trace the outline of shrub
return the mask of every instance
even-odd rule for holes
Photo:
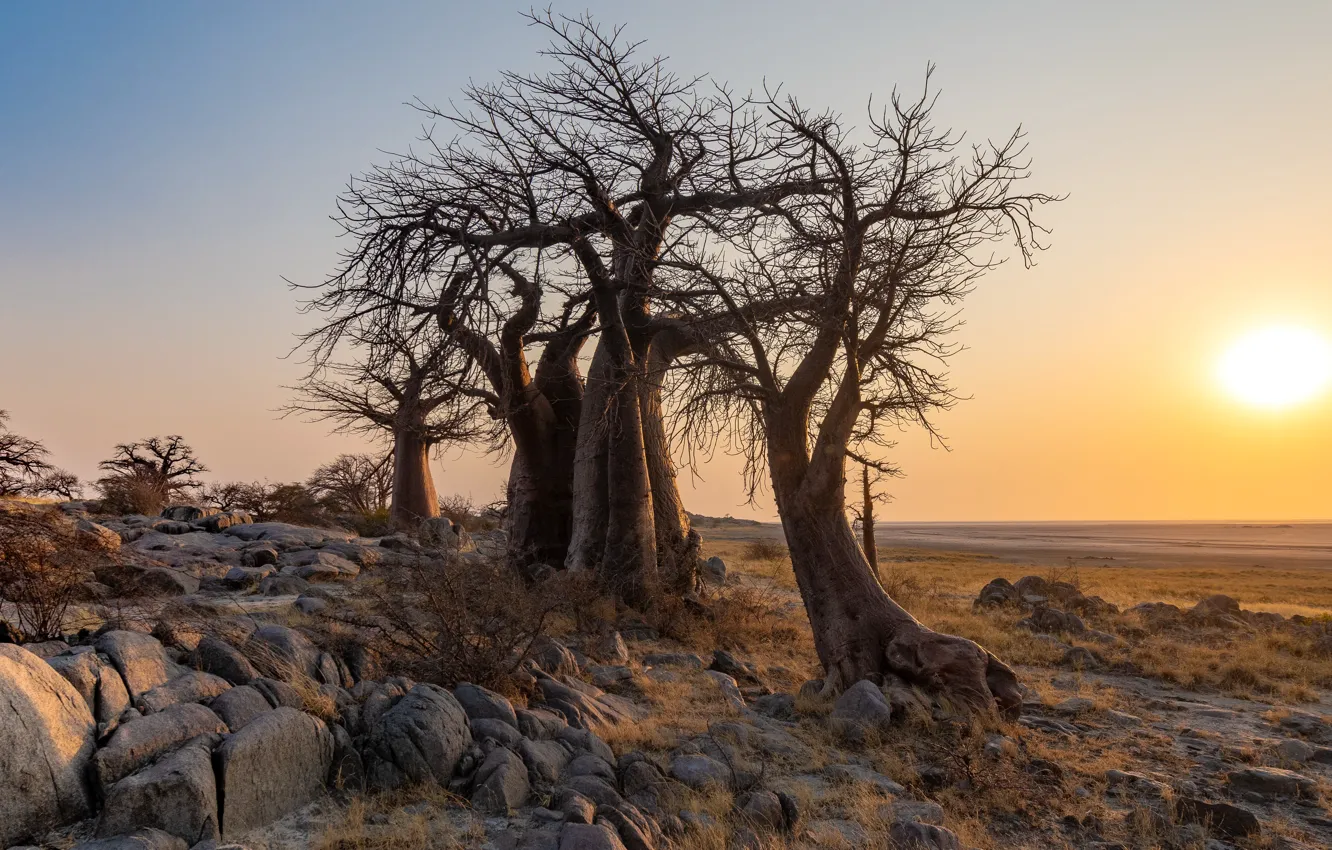
[[[133,472],[106,476],[94,483],[102,498],[102,508],[106,513],[156,515],[164,509],[170,497],[170,491],[155,477]]]
[[[773,562],[778,561],[788,556],[787,547],[777,541],[763,540],[753,540],[746,545],[743,551],[744,560],[763,562]]]
[[[374,578],[360,583],[364,594],[360,606],[336,617],[335,621],[354,627],[389,672],[445,686],[462,681],[503,688],[506,678],[520,667],[559,603],[560,594],[529,589],[513,571],[496,561],[457,558],[444,560],[417,558],[399,566],[378,568]]]
[[[13,604],[20,628],[29,638],[40,640],[60,638],[66,612],[98,556],[86,548],[74,525],[57,510],[13,506],[0,508],[0,598]]]

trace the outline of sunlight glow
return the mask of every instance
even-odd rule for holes
[[[1217,373],[1222,384],[1231,395],[1246,403],[1263,408],[1284,408],[1312,399],[1332,384],[1332,343],[1310,329],[1292,326],[1274,326],[1251,332],[1233,343],[1219,361]]]

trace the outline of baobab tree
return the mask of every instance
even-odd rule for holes
[[[9,413],[0,409],[0,496],[12,496],[26,491],[53,467],[46,459],[49,453],[44,444],[39,441],[13,433],[8,427]]]
[[[597,571],[626,601],[643,605],[660,589],[685,590],[692,582],[697,545],[678,494],[657,379],[674,355],[666,333],[676,325],[662,308],[687,294],[664,292],[654,276],[662,257],[738,226],[775,199],[818,188],[773,150],[760,113],[724,90],[672,74],[661,59],[638,59],[639,46],[585,18],[569,19],[548,15],[530,18],[551,33],[554,71],[535,75],[504,74],[500,83],[467,88],[464,109],[417,108],[458,134],[445,142],[428,133],[422,153],[401,157],[356,181],[341,200],[341,221],[354,242],[341,268],[309,303],[331,318],[306,340],[320,353],[329,351],[349,323],[405,309],[430,317],[481,365],[485,384],[459,388],[485,398],[514,440],[509,517],[511,556]],[[586,379],[579,373],[578,352],[594,330],[597,338]],[[533,505],[552,506],[546,523],[533,522]],[[534,375],[527,364],[537,350],[539,363]]]
[[[299,398],[287,407],[288,413],[306,414],[315,421],[331,421],[336,431],[365,434],[391,440],[393,469],[390,519],[397,527],[412,528],[422,519],[439,516],[438,496],[430,467],[431,453],[442,443],[466,443],[480,437],[484,429],[477,426],[478,401],[460,391],[473,364],[434,333],[415,333],[395,322],[364,326],[343,338],[358,356],[342,362],[318,361],[298,389]]]
[[[111,457],[99,463],[99,468],[108,473],[95,483],[105,497],[122,508],[151,513],[158,511],[171,499],[186,493],[199,484],[197,475],[209,471],[181,435],[153,436],[136,442],[116,445]]]
[[[729,258],[703,257],[674,269],[710,282],[713,297],[694,306],[704,318],[728,311],[735,319],[733,332],[714,336],[679,374],[684,429],[697,445],[716,442],[719,423],[727,423],[729,437],[746,452],[752,487],[765,471],[776,502],[829,692],[863,679],[899,678],[969,707],[1017,712],[1022,700],[1008,666],[970,640],[936,633],[915,619],[883,590],[856,540],[845,512],[846,463],[859,439],[908,422],[933,431],[932,414],[956,401],[943,366],[954,349],[948,337],[957,326],[956,304],[997,261],[991,252],[996,239],[1013,239],[1024,262],[1041,246],[1032,210],[1053,197],[1017,190],[1028,173],[1020,131],[1004,142],[960,152],[955,137],[933,127],[928,83],[923,98],[908,102],[896,96],[860,136],[849,133],[835,115],[812,113],[791,100],[769,103],[773,120],[783,131],[808,143],[806,166],[833,191],[792,196],[773,203],[782,211],[733,243]],[[809,300],[772,320],[745,314],[746,306],[798,298]]]

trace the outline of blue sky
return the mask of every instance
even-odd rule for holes
[[[1071,195],[1050,217],[1055,246],[1035,271],[998,273],[969,302],[957,383],[976,398],[942,420],[954,451],[934,451],[916,435],[903,435],[895,517],[918,519],[1332,515],[1326,481],[1332,455],[1316,435],[1332,423],[1327,404],[1285,421],[1258,420],[1219,401],[1203,377],[1219,345],[1256,321],[1298,319],[1332,334],[1328,196],[1332,181],[1325,151],[1332,131],[1332,3],[794,2],[587,3],[605,23],[622,22],[684,74],[711,73],[743,90],[770,82],[859,119],[868,95],[919,87],[927,62],[938,62],[942,118],[979,138],[1027,127],[1040,188]],[[276,415],[299,365],[282,357],[305,322],[281,278],[316,281],[332,268],[339,245],[328,217],[347,178],[409,145],[421,128],[407,100],[446,101],[470,79],[491,80],[501,69],[536,70],[544,38],[505,3],[10,2],[0,4],[0,401],[20,431],[47,440],[60,463],[86,476],[114,442],[178,430],[194,441],[219,478],[294,479],[355,442]],[[490,497],[505,473],[483,458],[449,455],[439,462],[440,489]],[[743,512],[731,465],[721,459],[691,498],[696,511]],[[1241,483],[1226,474],[1227,458],[1252,469]]]

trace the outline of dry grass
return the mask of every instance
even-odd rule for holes
[[[486,836],[482,823],[465,809],[466,802],[437,786],[426,785],[391,793],[353,795],[345,808],[310,841],[310,850],[396,850],[409,847],[439,850],[464,850],[479,846]]]

